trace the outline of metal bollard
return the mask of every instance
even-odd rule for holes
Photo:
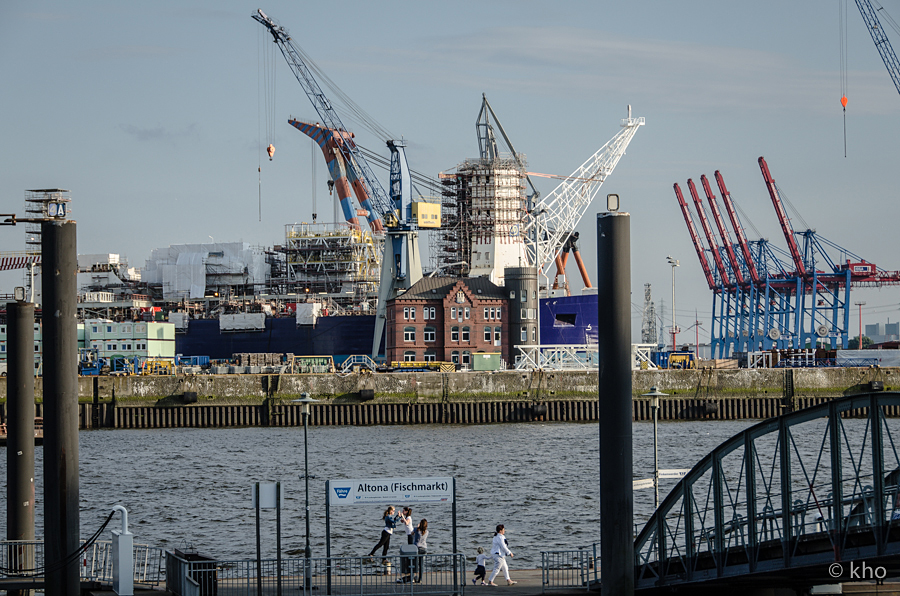
[[[112,510],[122,512],[122,530],[112,530],[113,537],[112,542],[113,572],[113,591],[119,596],[134,596],[134,569],[133,546],[133,535],[128,530],[127,511],[123,506],[117,505]]]

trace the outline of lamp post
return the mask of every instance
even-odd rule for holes
[[[667,256],[667,263],[671,265],[672,269],[672,331],[673,345],[672,350],[673,352],[677,351],[676,346],[676,336],[677,330],[675,318],[675,268],[679,266],[679,262],[677,259],[673,259],[671,256]]]
[[[654,488],[655,492],[654,503],[654,509],[658,508],[659,504],[659,469],[658,446],[658,421],[659,397],[669,395],[658,391],[657,386],[652,386],[651,391],[641,395],[651,397],[651,406],[653,418],[653,434],[654,456]]]
[[[858,344],[857,349],[861,350],[863,348],[862,343],[862,332],[861,313],[861,309],[863,305],[867,305],[865,301],[861,301],[853,303],[858,306],[859,318],[859,327]]]
[[[305,563],[305,571],[306,585],[308,590],[311,577],[310,561],[311,557],[310,532],[309,482],[310,476],[308,466],[308,420],[310,413],[310,404],[320,401],[310,397],[308,393],[303,392],[300,399],[291,401],[301,404],[301,413],[303,418],[304,436],[304,474],[302,478],[305,480],[305,507],[306,513],[305,518],[306,526]]]

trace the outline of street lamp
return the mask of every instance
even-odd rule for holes
[[[309,495],[309,480],[310,478],[308,466],[308,444],[307,440],[308,432],[308,420],[310,413],[310,404],[320,401],[310,397],[308,393],[303,392],[300,399],[292,400],[293,402],[301,404],[301,413],[303,418],[304,436],[304,474],[301,478],[305,479],[306,536],[305,552],[307,585],[309,587],[311,550],[310,541],[310,518]]]
[[[652,386],[649,393],[642,394],[642,396],[646,396],[651,398],[651,406],[653,417],[653,433],[654,455],[654,488],[655,492],[654,503],[654,509],[657,509],[659,505],[659,470],[658,447],[658,421],[659,397],[669,395],[658,391],[657,386]]]
[[[859,310],[859,327],[858,344],[857,349],[861,350],[863,348],[862,343],[862,332],[861,313],[861,309],[863,305],[867,305],[865,301],[860,301],[853,303],[858,306]]]
[[[671,256],[667,256],[667,263],[671,265],[672,269],[672,330],[673,346],[672,351],[676,352],[676,335],[677,329],[675,319],[675,268],[679,266],[679,262],[677,259],[673,259]]]

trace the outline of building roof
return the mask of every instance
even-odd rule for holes
[[[505,299],[504,289],[490,281],[487,277],[462,278],[452,277],[424,277],[403,294],[397,296],[394,300],[431,300],[446,297],[460,280],[473,294],[481,298],[492,299]]]

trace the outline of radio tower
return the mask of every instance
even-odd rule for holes
[[[641,338],[641,342],[645,344],[652,344],[656,345],[658,340],[657,329],[655,322],[656,316],[655,306],[651,299],[651,284],[646,282],[644,292],[645,296],[642,320]]]

